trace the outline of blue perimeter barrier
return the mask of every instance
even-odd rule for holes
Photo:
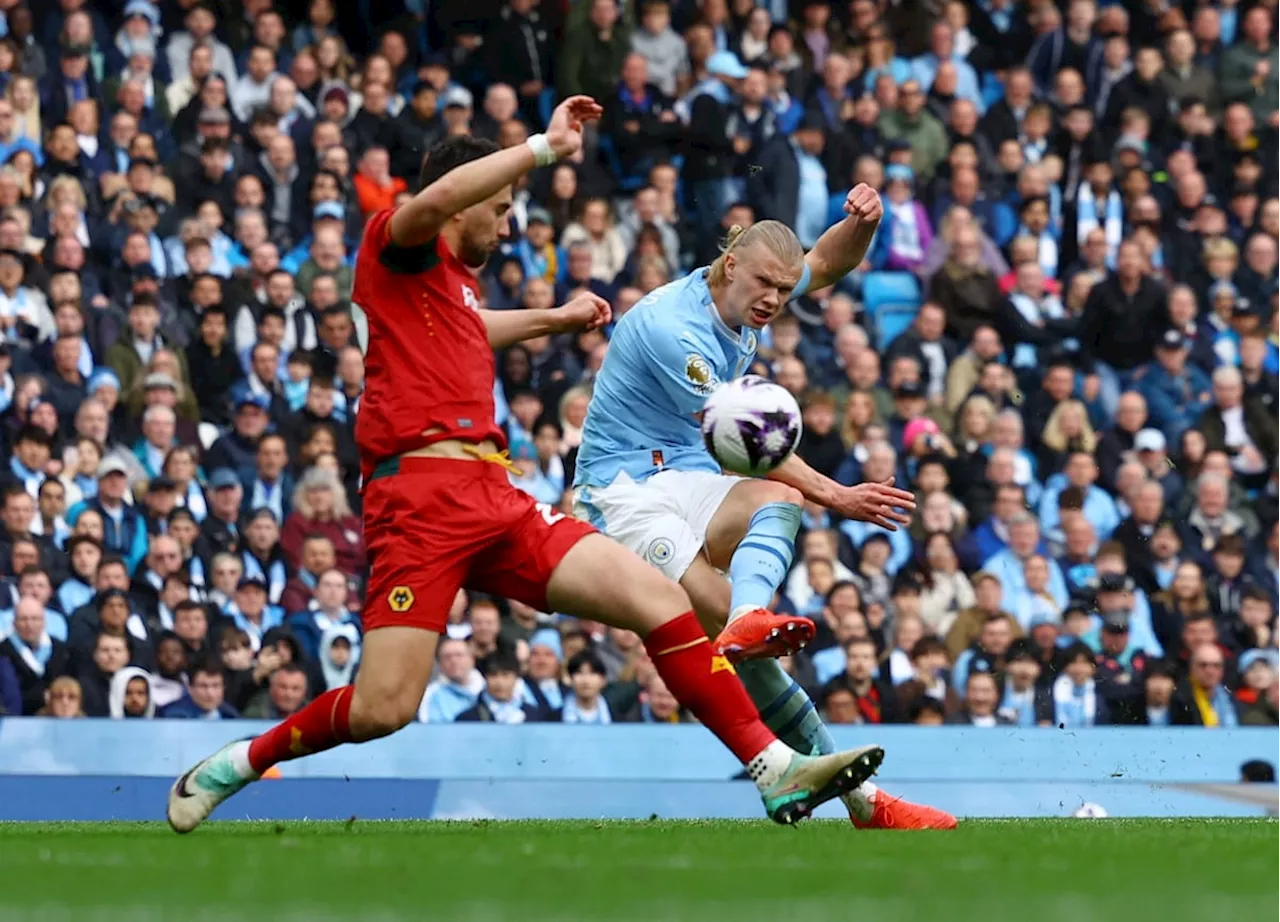
[[[412,725],[395,736],[360,746],[349,746],[281,766],[281,777],[253,785],[218,811],[222,819],[571,818],[757,818],[763,815],[753,785],[737,778],[741,767],[705,729],[688,726],[469,725]],[[832,731],[842,747],[877,742],[888,754],[876,781],[897,794],[934,804],[966,817],[1063,816],[1086,802],[1101,804],[1113,816],[1257,816],[1265,808],[1185,787],[1232,784],[1248,759],[1276,761],[1280,735],[1273,729],[1094,729],[1083,731],[995,728],[836,727]],[[253,722],[61,720],[24,718],[0,720],[0,820],[162,820],[167,789],[176,775],[225,742],[259,733],[269,724]],[[827,805],[818,815],[842,817],[839,805]]]

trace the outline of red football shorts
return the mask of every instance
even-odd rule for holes
[[[523,602],[542,612],[547,610],[546,588],[553,572],[570,548],[595,529],[536,501],[510,484],[505,468],[491,462],[432,458],[402,458],[379,467],[364,487],[364,529],[372,569],[362,616],[366,630],[386,626],[409,626],[443,633],[457,590],[462,587]]]

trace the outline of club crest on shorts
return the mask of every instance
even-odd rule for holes
[[[669,539],[657,538],[650,542],[645,551],[645,557],[652,565],[662,566],[670,562],[674,554],[674,545]]]
[[[413,592],[408,586],[396,586],[390,592],[387,597],[388,604],[394,613],[403,613],[412,608],[416,600]]]
[[[715,375],[709,363],[699,353],[689,353],[686,358],[686,366],[685,371],[686,377],[698,393],[705,395],[710,393],[715,388]]]

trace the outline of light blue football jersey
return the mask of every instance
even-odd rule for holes
[[[638,482],[664,469],[720,472],[720,467],[704,447],[698,418],[708,396],[719,383],[744,375],[755,356],[759,334],[751,328],[732,329],[723,321],[711,300],[704,267],[645,296],[619,320],[594,386],[576,462],[575,486],[601,487],[612,483],[621,472]],[[807,291],[810,275],[807,263],[792,298]]]

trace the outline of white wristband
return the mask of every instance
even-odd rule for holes
[[[545,134],[541,133],[528,137],[526,143],[534,155],[536,166],[541,167],[554,164],[558,161],[558,157],[551,147]]]

